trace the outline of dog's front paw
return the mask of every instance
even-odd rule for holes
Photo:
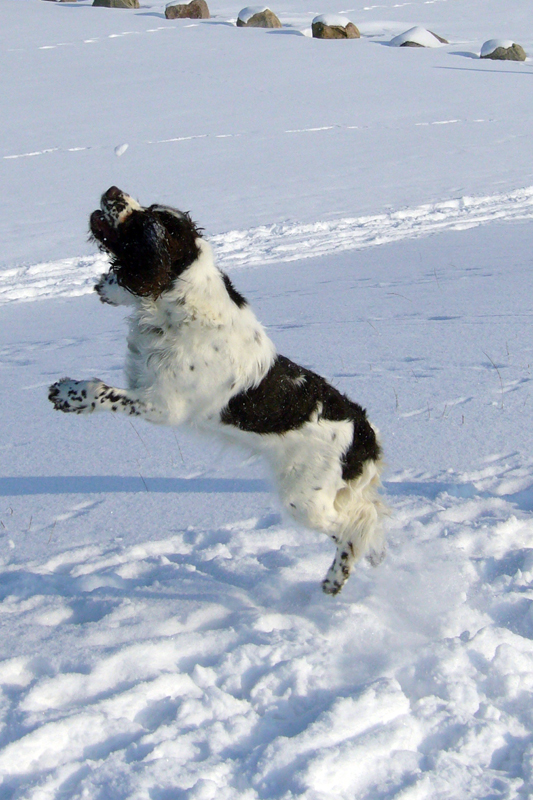
[[[94,288],[99,297],[101,302],[113,305],[118,305],[113,299],[113,295],[116,291],[118,285],[116,275],[112,272],[104,273]]]
[[[104,273],[94,288],[100,298],[101,302],[115,306],[124,305],[131,305],[135,302],[135,298],[130,292],[119,285],[116,274],[112,270],[107,273]]]
[[[68,413],[91,413],[95,408],[95,387],[102,384],[92,381],[78,381],[68,378],[62,378],[61,380],[51,385],[49,389],[48,399],[53,403],[55,409]]]

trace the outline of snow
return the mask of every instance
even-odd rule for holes
[[[314,23],[321,23],[328,26],[335,26],[346,27],[350,23],[350,19],[344,16],[332,14],[323,14],[315,17],[312,21]]]
[[[247,23],[251,17],[268,9],[268,6],[249,6],[251,7],[246,7],[239,12],[238,17],[242,22]]]
[[[519,36],[527,53],[533,48],[530,0],[478,0],[361,4],[348,11],[327,0],[320,7],[280,0],[274,9],[284,28],[242,32],[232,24],[237,9],[221,0],[210,21],[164,20],[164,2],[146,2],[136,11],[91,8],[90,1],[0,0],[2,20],[1,169],[0,348],[2,426],[0,492],[0,796],[4,800],[295,800],[442,800],[531,797],[533,790],[533,546],[532,317],[533,181],[529,142],[533,111],[522,98],[531,63],[478,61],[481,45],[492,35]],[[324,597],[318,586],[334,554],[328,540],[282,519],[261,463],[181,429],[172,431],[106,416],[84,419],[53,413],[45,389],[60,376],[99,377],[121,386],[126,318],[121,310],[100,305],[91,288],[107,261],[86,238],[88,215],[113,183],[147,203],[163,201],[191,211],[214,245],[220,264],[252,304],[282,353],[323,374],[365,406],[381,432],[387,461],[388,557],[377,570],[361,564],[337,599]],[[301,37],[317,13],[350,15],[362,34],[355,47]],[[387,44],[413,25],[436,31],[453,43],[409,56]]]
[[[123,143],[125,144],[118,145],[114,150],[116,156],[119,157],[123,155],[126,151],[127,150],[129,145],[127,143]]]
[[[419,26],[416,26],[393,38],[390,43],[391,46],[400,47],[407,42],[412,42],[423,47],[440,47],[442,44],[433,33]]]
[[[481,48],[480,55],[482,57],[486,56],[492,53],[499,48],[510,49],[513,45],[513,41],[506,39],[492,39],[487,41],[483,44]]]

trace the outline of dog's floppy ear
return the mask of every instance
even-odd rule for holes
[[[162,221],[155,216],[139,212],[133,212],[125,230],[116,245],[113,255],[112,266],[116,274],[118,283],[135,295],[145,297],[151,296],[155,299],[168,288],[172,281],[172,254],[166,227]]]
[[[178,276],[198,258],[200,252],[197,239],[201,237],[201,229],[193,221],[188,213],[182,213],[178,216],[167,212],[162,215],[166,236],[171,264],[171,270],[174,277]]]
[[[154,205],[148,208],[133,208],[124,220],[113,226],[108,220],[105,211],[115,197],[110,195],[103,211],[95,211],[91,217],[91,230],[98,243],[112,255],[112,268],[116,274],[118,284],[137,296],[157,298],[164,292],[170,289],[175,279],[196,261],[200,253],[198,239],[201,235],[201,230],[193,221],[189,214],[164,206]]]

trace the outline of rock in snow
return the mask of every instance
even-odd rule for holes
[[[184,18],[195,19],[210,19],[210,12],[207,4],[205,0],[192,0],[187,4],[170,4],[165,7],[165,17],[168,19]]]
[[[120,8],[131,9],[129,8],[137,9],[140,7],[139,0],[93,0],[93,6],[97,7]]]
[[[327,14],[325,15],[320,15],[314,18],[312,24],[312,34],[313,38],[328,39],[349,39],[360,38],[360,33],[357,27],[346,17],[335,15]]]
[[[266,6],[257,6],[243,8],[239,13],[237,21],[237,27],[250,27],[273,28],[281,28],[282,26],[278,17]]]
[[[402,47],[438,47],[442,44],[448,44],[447,40],[428,30],[422,27],[416,26],[393,38],[390,43],[391,46]]]
[[[498,60],[525,61],[526,57],[526,53],[521,45],[512,42],[512,40],[494,39],[485,42],[481,49],[480,58]]]

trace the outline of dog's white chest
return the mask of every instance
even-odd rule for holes
[[[258,323],[251,327],[247,324],[244,331],[240,325],[231,320],[217,325],[203,317],[192,314],[177,306],[174,314],[160,308],[137,311],[131,320],[126,367],[128,386],[133,389],[149,389],[169,411],[169,423],[179,408],[179,416],[200,423],[218,415],[233,395],[269,366],[271,359],[271,344]]]

